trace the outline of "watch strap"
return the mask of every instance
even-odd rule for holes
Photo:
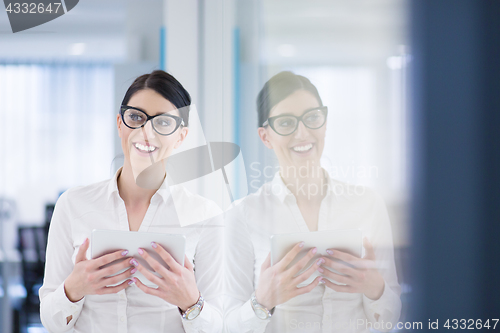
[[[183,312],[180,308],[178,308],[181,315],[184,320],[188,320],[189,321],[193,320],[198,317],[202,310],[204,305],[204,299],[200,291],[199,297],[196,303],[187,309]],[[197,310],[199,310],[197,315],[193,318],[189,318],[189,314]]]
[[[252,308],[259,319],[266,320],[270,319],[274,313],[275,307],[270,310],[269,310],[264,306],[262,304],[258,303],[256,299],[255,292],[253,292],[250,299]],[[258,313],[261,313],[265,315],[265,318],[261,317]]]

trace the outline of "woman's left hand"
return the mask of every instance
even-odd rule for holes
[[[332,249],[327,250],[330,256],[348,263],[350,266],[340,262],[332,260],[327,257],[322,257],[326,260],[322,267],[327,266],[345,275],[341,275],[333,272],[327,269],[321,269],[322,275],[345,285],[338,285],[333,283],[327,279],[324,279],[325,285],[338,292],[357,293],[362,293],[367,297],[373,300],[379,299],[383,293],[385,284],[383,278],[376,268],[375,258],[375,254],[372,246],[368,239],[364,238],[363,243],[366,250],[365,258],[359,258],[344,252]]]
[[[177,306],[183,311],[185,311],[196,303],[199,297],[199,292],[196,283],[193,266],[186,256],[184,262],[184,266],[180,265],[162,246],[153,242],[152,247],[168,265],[170,269],[166,268],[153,258],[143,249],[139,249],[139,253],[148,263],[161,277],[155,275],[143,266],[137,263],[138,270],[150,281],[158,286],[157,289],[145,286],[138,278],[132,278],[138,287],[145,293],[159,297],[167,302]]]

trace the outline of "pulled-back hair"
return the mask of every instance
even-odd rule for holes
[[[260,128],[268,118],[271,110],[274,106],[298,90],[302,90],[310,92],[317,100],[321,107],[323,106],[322,101],[315,86],[305,77],[300,75],[297,75],[289,71],[284,71],[277,74],[267,81],[262,89],[259,93],[257,99],[258,125]]]
[[[161,70],[156,70],[151,73],[142,75],[135,79],[135,80],[128,89],[122,101],[122,105],[126,105],[134,94],[140,90],[151,89],[159,94],[169,101],[176,107],[179,109],[180,115],[184,121],[184,125],[188,127],[189,121],[189,107],[191,104],[191,97],[184,87],[171,75]]]

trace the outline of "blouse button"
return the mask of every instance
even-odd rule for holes
[[[121,322],[124,322],[125,321],[125,317],[123,316],[121,316],[120,319]]]

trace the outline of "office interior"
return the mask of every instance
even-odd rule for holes
[[[493,105],[500,105],[488,88],[498,87],[498,65],[493,61],[498,53],[498,32],[488,40],[476,39],[485,31],[495,31],[497,4],[486,1],[467,1],[355,0],[140,0],[86,0],[58,19],[12,35],[6,12],[0,12],[0,273],[0,332],[46,332],[39,320],[38,290],[43,280],[46,237],[52,211],[59,195],[67,189],[111,178],[124,161],[116,128],[116,117],[123,94],[136,76],[162,68],[176,77],[191,94],[207,142],[234,142],[241,148],[246,178],[234,175],[231,181],[251,194],[275,175],[278,160],[258,139],[255,99],[264,82],[283,69],[308,77],[317,88],[329,110],[323,165],[335,179],[374,188],[383,197],[390,215],[398,276],[402,291],[403,310],[401,322],[422,317],[485,316],[499,305],[489,297],[499,290],[487,276],[482,262],[500,252],[485,228],[498,232],[498,210],[490,199],[481,206],[475,200],[498,195],[498,152],[485,153],[485,141],[498,144],[498,135],[493,132],[499,116],[489,116]],[[448,263],[454,249],[465,256],[469,275],[457,277],[449,272],[459,267]],[[482,289],[463,293],[477,303],[457,304],[458,289],[470,282],[482,283]],[[455,182],[472,173],[481,178],[491,174],[492,182]],[[476,91],[460,81],[480,77]],[[477,165],[463,164],[477,155]],[[489,58],[490,70],[480,66]],[[453,195],[468,189],[459,199]],[[453,79],[457,71],[465,76]],[[476,101],[482,95],[484,104]],[[474,304],[490,305],[476,308]]]

